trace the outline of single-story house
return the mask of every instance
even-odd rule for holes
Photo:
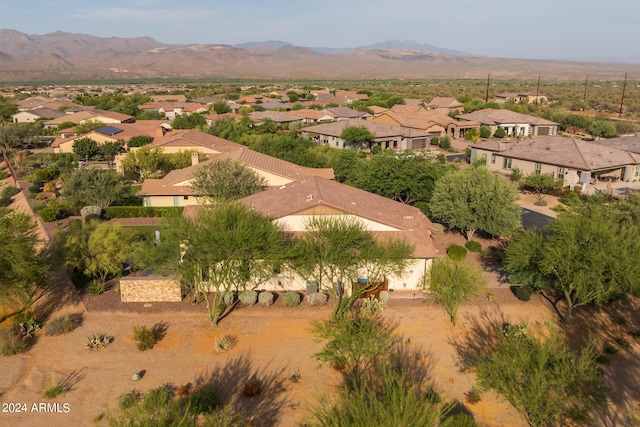
[[[343,120],[307,127],[300,130],[302,136],[309,139],[313,139],[318,145],[328,144],[332,147],[341,148],[345,148],[345,140],[340,137],[345,127],[360,126],[366,127],[374,136],[373,145],[379,145],[384,149],[404,150],[411,149],[422,149],[428,146],[433,135],[414,129],[377,123],[371,120],[355,119]],[[355,147],[363,149],[367,147]]]
[[[356,110],[346,107],[335,107],[333,108],[326,108],[321,111],[325,113],[333,116],[335,120],[339,121],[342,120],[365,118],[371,116],[367,113]]]
[[[558,135],[558,123],[553,122],[548,120],[503,109],[495,109],[487,108],[455,117],[461,121],[473,121],[490,127],[493,134],[496,130],[499,127],[505,130],[507,135],[522,137],[535,136]]]
[[[44,122],[44,126],[47,128],[55,128],[60,124],[66,122],[71,122],[75,124],[83,124],[91,122],[98,122],[107,125],[111,124],[130,123],[135,122],[135,118],[125,114],[97,109],[92,109],[88,110],[84,110],[69,114],[67,110],[67,114],[58,118]]]
[[[452,111],[460,111],[460,112],[464,110],[464,104],[460,102],[454,97],[435,97],[430,101],[428,105],[430,110],[438,110],[443,112],[447,114]]]
[[[599,178],[605,176],[627,182],[632,182],[640,179],[640,154],[609,147],[593,142],[558,136],[548,136],[539,138],[510,142],[486,141],[472,145],[471,158],[483,158],[490,169],[505,174],[510,173],[514,168],[518,168],[525,176],[536,173],[548,174],[555,178],[563,178],[565,186],[582,186],[585,190]]]
[[[422,107],[411,107],[404,105],[396,105],[392,109],[382,113],[375,117],[368,119],[373,122],[414,129],[437,136],[442,136],[447,135],[453,139],[463,138],[465,133],[469,129],[478,129],[480,124],[473,121],[458,121],[450,117],[442,111],[438,110],[427,110]]]
[[[156,148],[161,148],[163,152],[168,154],[191,150],[195,150],[205,154],[215,154],[234,151],[245,146],[198,130],[174,130],[167,133],[161,138],[157,138],[150,144],[146,146],[151,149]]]
[[[248,116],[255,122],[256,126],[260,126],[262,124],[263,120],[267,118],[275,122],[277,126],[289,125],[293,123],[302,123],[302,118],[297,115],[293,114],[289,112],[269,111],[261,111],[259,112],[251,112]]]
[[[45,107],[30,110],[22,111],[12,115],[12,121],[15,123],[32,123],[41,120],[49,120],[54,119],[65,116],[67,115],[64,112]]]
[[[203,200],[190,187],[191,178],[195,171],[212,161],[226,159],[238,162],[247,167],[266,180],[268,187],[278,187],[315,175],[329,179],[333,179],[334,175],[333,168],[312,168],[304,167],[251,150],[246,147],[242,146],[236,150],[209,155],[209,160],[199,163],[197,154],[192,156],[192,166],[172,171],[161,179],[146,179],[138,193],[143,199],[143,206],[183,206],[203,204]]]
[[[280,187],[272,188],[242,199],[239,202],[267,216],[282,226],[285,231],[294,234],[304,233],[306,221],[315,216],[337,216],[356,219],[363,222],[374,234],[377,239],[391,238],[404,240],[415,247],[406,273],[400,277],[387,277],[389,290],[422,290],[421,278],[428,270],[437,254],[430,235],[434,227],[430,220],[419,209],[341,183],[317,176],[311,176]],[[262,287],[272,290],[298,290],[305,289],[306,281],[291,271],[285,271]],[[193,206],[185,209],[185,215],[193,214]]]
[[[332,121],[335,117],[333,115],[326,112],[317,110],[309,109],[300,109],[298,110],[291,110],[288,114],[294,115],[302,119],[302,123],[316,123]]]
[[[547,96],[538,94],[535,92],[518,92],[516,93],[504,93],[495,95],[494,100],[497,103],[505,103],[528,104],[543,103],[547,102]]]

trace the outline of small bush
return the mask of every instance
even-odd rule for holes
[[[225,294],[224,293],[223,302],[226,307],[230,306],[234,303],[235,299],[235,293],[232,291],[230,291]]]
[[[631,346],[629,342],[626,338],[622,337],[617,337],[613,340],[622,348],[627,349],[627,350],[631,348]]]
[[[372,295],[368,298],[363,300],[361,308],[362,312],[366,314],[372,315],[378,312],[382,312],[386,308],[386,304],[375,296],[376,295]]]
[[[468,251],[473,252],[480,253],[482,250],[482,246],[479,242],[471,240],[465,243],[465,246]]]
[[[92,216],[97,216],[98,218],[101,217],[102,213],[102,209],[100,207],[96,206],[86,206],[80,209],[80,214],[88,223],[87,217]]]
[[[452,153],[456,152],[455,151],[455,149],[451,147],[447,149],[447,152]],[[455,159],[458,161],[459,161],[459,159]]]
[[[437,137],[432,137],[430,141],[430,145],[432,145],[437,146],[439,143],[439,138]]]
[[[481,401],[481,398],[482,392],[478,387],[474,386],[466,394],[465,392],[466,397],[466,401],[471,404],[473,404],[477,403]]]
[[[45,183],[43,188],[45,192],[48,192],[55,193],[57,189],[56,184],[56,183],[52,181],[50,182]]]
[[[610,344],[606,344],[608,345],[605,345],[604,349],[603,349],[606,354],[616,354],[619,350],[614,346]]]
[[[212,384],[205,384],[197,389],[191,396],[189,400],[189,409],[193,414],[212,413],[218,406],[220,402],[217,391]]]
[[[10,198],[17,194],[21,191],[18,187],[14,186],[5,186],[0,192],[0,198]]]
[[[87,343],[86,347],[89,349],[97,349],[105,347],[113,341],[113,337],[102,334],[97,334],[87,338]]]
[[[51,384],[47,389],[44,394],[46,399],[50,399],[55,397],[61,394],[65,391],[66,385],[66,381],[63,379],[58,381],[55,385]]]
[[[157,339],[154,333],[153,329],[146,326],[133,326],[133,337],[136,343],[138,350],[143,351],[153,348],[157,341]]]
[[[467,249],[464,247],[455,244],[451,244],[447,249],[447,254],[449,258],[455,261],[460,261],[465,259],[467,255]]]
[[[299,305],[301,301],[301,299],[300,294],[299,294],[295,292],[285,292],[282,296],[283,304],[287,307],[294,307]]]
[[[391,295],[392,294],[388,291],[387,291],[384,290],[379,293],[379,298],[383,303],[387,304],[390,299]]]
[[[523,177],[523,172],[517,167],[513,167],[511,171],[510,178],[513,182],[519,182]]]
[[[450,137],[445,135],[439,138],[439,142],[438,144],[440,148],[447,150],[450,148],[451,148],[451,142]]]
[[[37,213],[44,222],[52,222],[58,219],[61,210],[51,207],[48,206],[43,208],[39,209]]]
[[[223,353],[229,350],[235,346],[237,341],[237,340],[234,336],[230,335],[229,335],[224,336],[224,337],[216,339],[215,344],[215,348],[218,353]]]
[[[8,172],[4,170],[0,170],[0,180],[3,180],[11,176]]]
[[[574,191],[568,191],[562,196],[561,201],[564,204],[568,206],[575,206],[581,203],[581,201],[580,197],[578,193]]]
[[[93,279],[87,284],[86,289],[89,293],[96,296],[101,294],[104,293],[105,289],[105,283],[98,279]]]
[[[557,213],[567,212],[567,208],[566,208],[561,204],[557,204],[549,208],[551,209],[551,210]]]
[[[35,194],[39,193],[42,191],[42,187],[40,186],[33,185],[29,187],[28,190],[30,193]]]
[[[436,229],[431,231],[432,236],[437,236],[441,235],[444,231],[444,226],[441,224],[437,223],[433,223],[434,229]]]
[[[4,356],[9,356],[23,353],[28,350],[28,344],[21,333],[18,326],[13,326],[0,329],[0,354]]]
[[[30,337],[41,328],[41,324],[35,318],[31,312],[27,312],[20,314],[17,318],[17,322],[21,333],[23,337]]]
[[[539,206],[547,206],[547,201],[543,199],[539,199],[534,202],[534,205]]]
[[[258,298],[258,294],[257,291],[253,290],[247,290],[239,293],[238,298],[240,302],[244,305],[249,306],[254,306],[257,302]]]
[[[140,401],[141,395],[139,392],[134,390],[132,392],[124,394],[119,397],[119,408],[122,410],[126,410],[133,407]]]
[[[72,314],[66,314],[55,318],[48,322],[45,329],[45,335],[52,336],[65,334],[71,332],[82,324],[83,319],[81,313],[76,313]]]
[[[274,302],[274,295],[272,292],[268,291],[264,291],[259,293],[258,298],[258,302],[261,306],[266,307],[271,306]]]
[[[246,383],[243,389],[243,395],[246,397],[252,397],[256,396],[261,393],[261,388],[259,384],[256,382],[249,382],[247,383]]]
[[[327,304],[328,300],[328,296],[326,293],[322,292],[316,292],[314,293],[308,294],[306,297],[307,301],[310,306],[323,306]]]
[[[517,298],[522,301],[529,301],[534,290],[531,286],[527,285],[524,285],[516,287],[515,293]]]

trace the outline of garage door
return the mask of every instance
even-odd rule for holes
[[[547,126],[542,126],[537,128],[537,135],[549,135],[549,130],[551,129]]]
[[[423,149],[427,147],[426,142],[427,142],[426,138],[420,138],[412,140],[412,146],[411,148],[415,150],[416,149]]]

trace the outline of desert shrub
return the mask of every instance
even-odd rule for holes
[[[243,389],[243,395],[246,397],[253,397],[259,395],[261,391],[260,383],[259,385],[257,382],[249,382],[247,383],[246,383]]]
[[[513,167],[511,171],[510,178],[513,182],[519,182],[523,177],[523,172],[517,167]]]
[[[50,399],[55,397],[61,394],[65,391],[66,387],[66,382],[63,378],[56,383],[54,384],[50,384],[48,388],[46,389],[44,394],[45,398]]]
[[[235,299],[235,293],[232,291],[230,291],[225,294],[224,293],[223,302],[226,307],[230,306],[234,303]]]
[[[253,290],[246,290],[241,292],[240,291],[238,298],[241,303],[247,306],[252,306],[256,304],[258,298],[258,294],[257,291]]]
[[[93,279],[88,283],[86,287],[86,291],[93,295],[99,295],[105,292],[105,283],[98,279]]]
[[[568,206],[575,206],[581,203],[581,200],[579,194],[574,191],[568,191],[562,196],[561,201],[564,204]]]
[[[504,128],[498,127],[494,133],[494,135],[493,136],[497,138],[503,138],[506,136],[506,132]]]
[[[473,386],[467,393],[465,393],[466,397],[466,401],[471,404],[473,404],[477,403],[481,401],[482,390],[479,388],[475,386]]]
[[[533,287],[532,287],[528,285],[523,285],[516,287],[515,293],[517,298],[522,301],[529,301],[531,298],[531,296],[534,291]]]
[[[490,138],[491,136],[491,129],[489,126],[483,125],[481,125],[479,131],[479,136],[482,138]]]
[[[225,337],[219,338],[215,340],[215,348],[218,353],[223,353],[229,350],[234,347],[237,341],[236,337],[235,337],[231,335],[226,335]]]
[[[86,206],[80,209],[80,214],[87,222],[87,217],[91,216],[96,217],[94,216],[100,217],[102,214],[102,210],[100,207],[96,206]]]
[[[381,291],[379,295],[379,299],[386,304],[390,300],[391,294],[389,291],[383,291],[385,290]]]
[[[194,414],[209,413],[213,412],[218,406],[220,402],[217,391],[212,384],[205,384],[198,388],[191,396],[189,400],[189,408]]]
[[[28,188],[28,191],[33,194],[39,193],[42,191],[42,187],[40,186],[33,185]]]
[[[17,194],[21,191],[18,187],[14,186],[5,186],[0,192],[0,198],[10,198]]]
[[[534,203],[534,205],[539,206],[547,206],[547,201],[543,199],[539,200],[536,200]]]
[[[56,208],[48,206],[42,208],[37,212],[41,219],[45,222],[52,222],[58,219],[60,212],[60,210]]]
[[[366,314],[372,315],[378,312],[383,312],[386,307],[386,303],[375,297],[375,295],[372,295],[368,298],[363,300],[361,308],[362,312]]]
[[[468,251],[473,252],[479,253],[482,251],[482,247],[480,243],[476,241],[470,240],[465,243],[465,246]]]
[[[328,296],[326,293],[322,292],[316,292],[314,293],[308,294],[306,297],[307,301],[310,306],[323,306],[327,304],[328,300]]]
[[[66,314],[55,318],[50,321],[46,324],[45,331],[45,335],[52,336],[65,334],[71,332],[82,324],[83,319],[81,313],[74,313],[72,314]]]
[[[26,352],[28,349],[28,342],[24,338],[17,325],[13,325],[13,326],[0,329],[0,354],[4,356],[9,356]]]
[[[432,139],[431,137],[430,144],[436,146],[439,144],[439,138],[437,137],[433,137]]]
[[[157,339],[153,330],[153,329],[146,326],[133,326],[133,337],[137,347],[141,351],[147,350],[153,348],[157,341]]]
[[[299,305],[301,301],[300,294],[299,294],[295,292],[285,292],[282,296],[283,304],[287,307],[294,307]]]
[[[49,181],[57,178],[60,176],[60,172],[57,168],[49,167],[51,168],[40,169],[36,169],[31,176],[35,185],[36,181],[37,182]]]
[[[89,349],[96,349],[105,347],[113,341],[113,338],[114,337],[102,334],[97,334],[91,336],[87,338],[87,343],[86,347]]]
[[[438,144],[440,148],[447,150],[450,148],[451,148],[451,142],[450,137],[445,135],[439,138],[439,142]]]
[[[451,244],[447,249],[447,254],[449,258],[456,261],[460,261],[465,259],[467,255],[467,249],[464,247],[455,244]]]
[[[23,337],[30,337],[41,328],[41,323],[35,318],[31,312],[25,312],[20,314],[17,318],[17,322],[20,331]]]
[[[3,180],[11,176],[8,172],[2,169],[1,171],[0,169],[0,180]]]
[[[56,183],[52,181],[50,182],[45,183],[43,188],[45,192],[48,192],[55,193],[57,189],[56,184]]]
[[[444,231],[444,226],[441,224],[437,223],[433,223],[434,229],[436,229],[431,232],[432,236],[437,236],[441,235]]]
[[[455,151],[455,149],[451,147],[447,149],[447,152],[452,153],[456,152]],[[459,161],[459,159],[455,159],[458,161]]]
[[[551,210],[557,213],[567,212],[567,208],[565,207],[561,204],[556,204],[550,208]]]
[[[274,295],[272,292],[268,291],[264,291],[259,293],[258,298],[258,302],[261,306],[266,307],[271,306],[274,302]]]

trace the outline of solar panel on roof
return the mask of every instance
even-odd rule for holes
[[[107,136],[112,136],[124,131],[122,129],[112,126],[106,126],[96,130],[96,132],[100,133]]]

